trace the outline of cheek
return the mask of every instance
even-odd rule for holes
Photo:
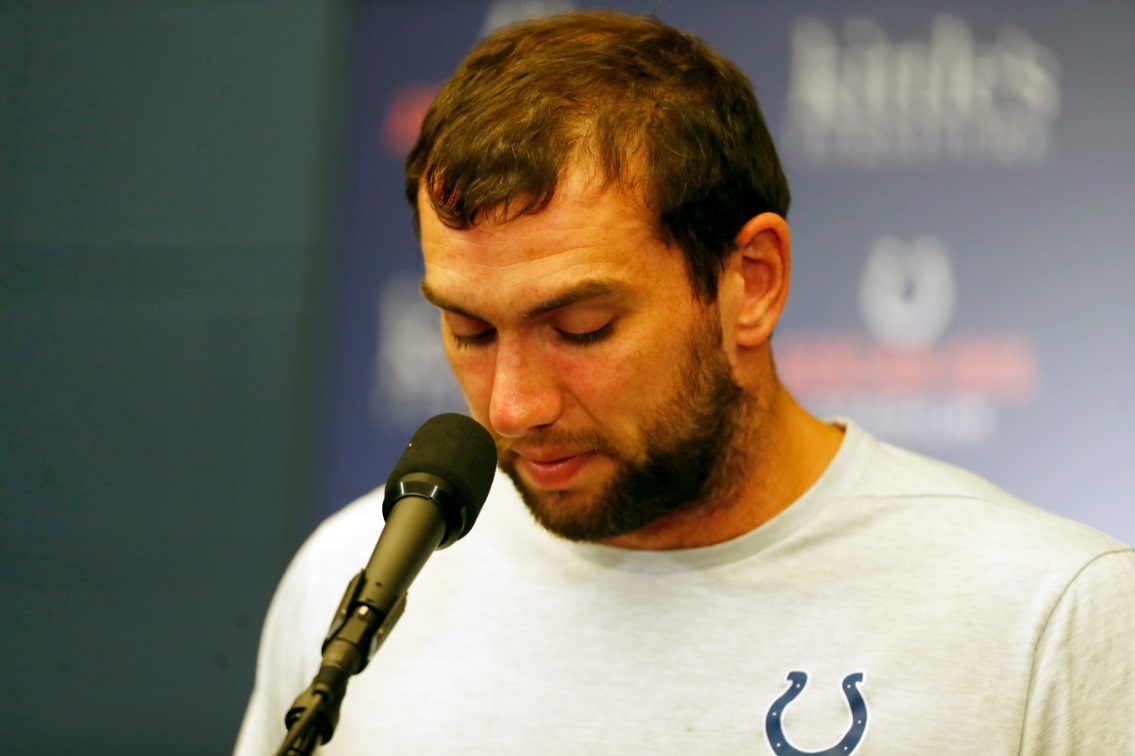
[[[558,391],[565,401],[566,419],[572,425],[580,422],[613,428],[625,425],[634,426],[669,396],[667,389],[673,387],[680,361],[664,343],[635,339],[625,343],[582,349],[553,344],[533,345],[528,357],[528,390],[537,394],[542,391]],[[481,422],[487,422],[496,376],[496,348],[458,348],[450,342],[445,349],[447,359],[473,416]],[[571,420],[579,412],[591,420]]]
[[[493,369],[494,361],[491,356],[491,350],[478,350],[460,349],[448,344],[445,349],[446,358],[474,418],[484,422],[486,418],[493,382]]]
[[[597,422],[604,425],[618,424],[618,418],[635,414],[636,408],[649,407],[657,390],[656,383],[663,378],[652,354],[628,346],[624,348],[586,350],[580,353],[560,355],[556,362],[563,390]]]

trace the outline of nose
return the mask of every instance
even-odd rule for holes
[[[489,420],[495,432],[504,437],[518,438],[533,428],[553,424],[562,413],[562,397],[555,370],[535,351],[527,345],[502,338],[498,340],[489,411]]]

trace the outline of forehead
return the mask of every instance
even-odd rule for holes
[[[467,229],[452,229],[441,222],[424,196],[419,197],[422,244],[427,288],[448,300],[487,312],[489,307],[524,306],[592,278],[651,287],[665,284],[676,272],[686,286],[682,255],[659,239],[653,219],[643,205],[615,186],[601,187],[574,172],[564,178],[549,204],[543,210],[501,222],[491,217]]]

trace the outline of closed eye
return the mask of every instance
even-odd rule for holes
[[[485,346],[491,343],[495,339],[496,333],[496,329],[491,328],[485,330],[463,335],[452,333],[452,337],[454,342],[457,347],[461,348]]]
[[[556,329],[561,339],[571,344],[580,345],[587,345],[599,342],[607,338],[613,332],[613,321],[612,321],[599,328],[591,331],[581,333],[577,333],[560,329]]]

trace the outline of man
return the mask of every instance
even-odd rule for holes
[[[426,262],[422,293],[440,309],[445,350],[474,417],[494,435],[503,472],[470,539],[436,557],[412,589],[407,613],[370,668],[352,681],[328,754],[410,753],[1135,754],[1135,552],[1114,540],[1026,505],[970,474],[878,442],[849,422],[822,422],[805,412],[778,382],[769,342],[788,295],[791,264],[787,185],[750,85],[736,68],[697,40],[657,21],[604,13],[563,16],[510,26],[480,43],[437,97],[407,163],[407,186]],[[283,737],[282,716],[317,669],[321,637],[348,578],[365,563],[381,525],[381,494],[371,494],[324,523],[296,558],[274,599],[264,631],[256,687],[236,750],[242,754],[270,752]]]

